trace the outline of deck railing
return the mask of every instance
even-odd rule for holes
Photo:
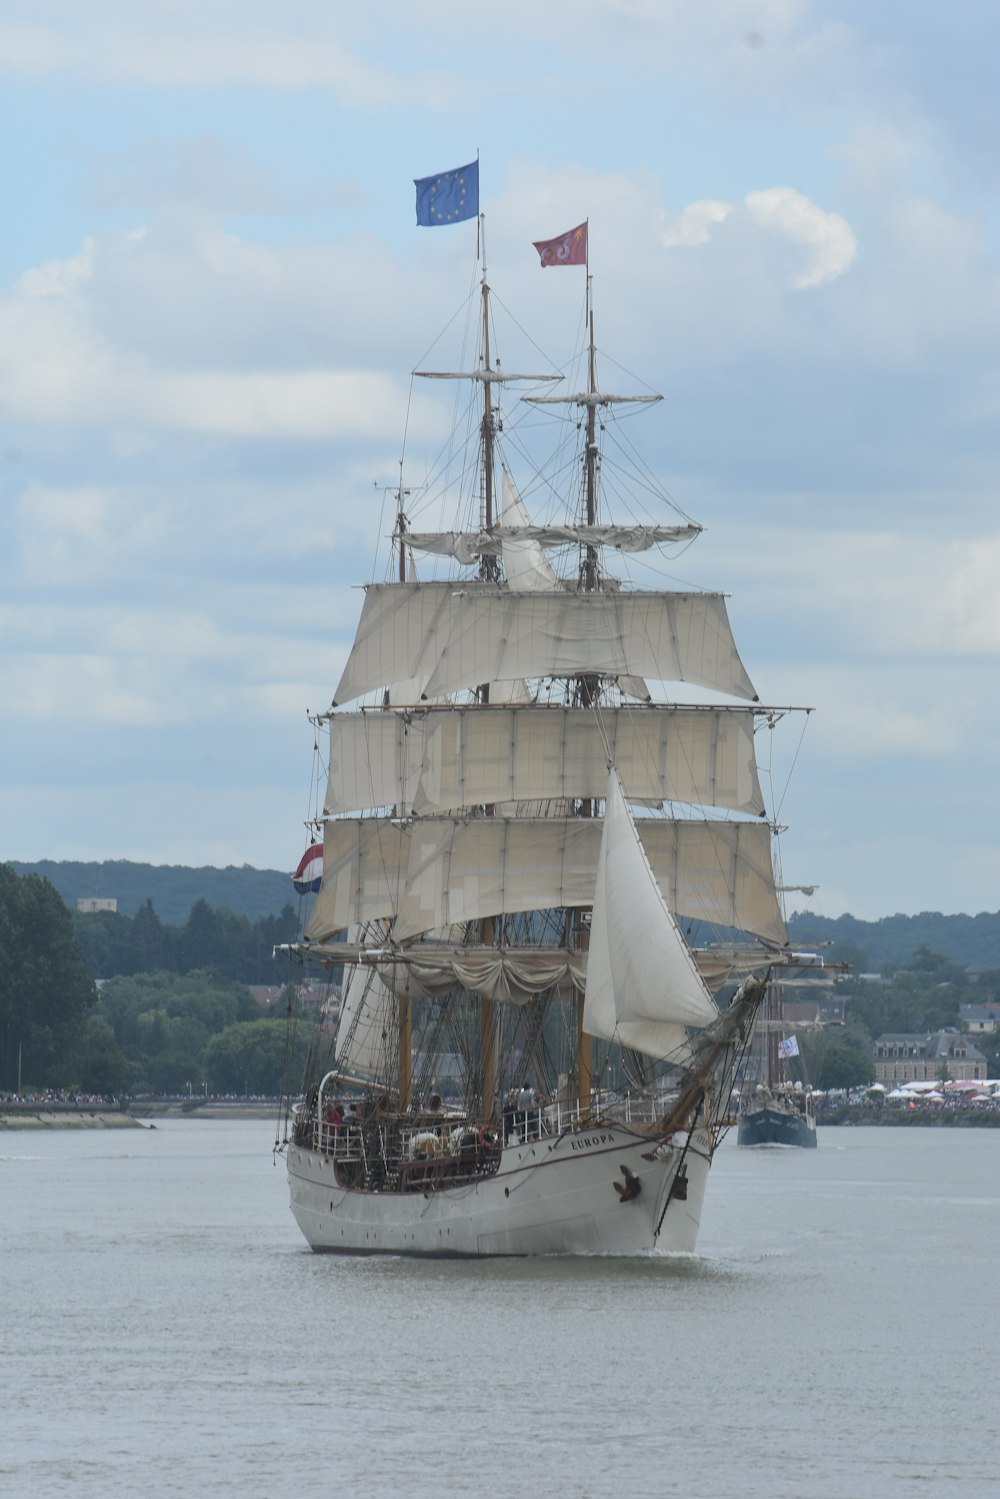
[[[595,1091],[589,1103],[540,1103],[527,1110],[514,1107],[504,1109],[499,1128],[467,1115],[443,1113],[437,1116],[419,1116],[408,1122],[379,1123],[373,1130],[351,1113],[338,1122],[322,1117],[313,1123],[311,1134],[314,1148],[343,1162],[360,1161],[367,1172],[375,1159],[390,1176],[408,1162],[437,1158],[472,1159],[496,1148],[579,1131],[605,1122],[647,1126],[664,1117],[673,1101],[673,1094],[640,1092],[615,1093]]]

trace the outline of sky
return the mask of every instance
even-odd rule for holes
[[[385,491],[399,480],[403,425],[416,468],[441,436],[442,408],[409,381],[471,284],[476,224],[417,228],[412,180],[478,159],[490,285],[557,366],[575,346],[584,273],[541,269],[531,243],[588,220],[599,349],[666,399],[643,418],[644,453],[680,507],[706,528],[680,565],[685,584],[726,591],[736,639],[763,700],[815,709],[796,729],[777,778],[783,880],[817,887],[789,908],[859,916],[1000,909],[1000,511],[1000,269],[997,57],[1000,13],[993,0],[962,0],[946,14],[928,0],[508,0],[501,13],[446,0],[359,5],[315,0],[0,0],[0,842],[0,857],[295,868],[312,802],[312,731],[306,715],[329,704],[386,524]]]

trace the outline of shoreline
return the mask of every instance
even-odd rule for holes
[[[121,1128],[142,1128],[140,1121],[123,1110],[106,1107],[59,1109],[44,1105],[8,1106],[0,1109],[0,1130],[31,1130],[57,1128],[81,1128],[98,1129]]]
[[[993,1108],[986,1109],[921,1106],[914,1110],[885,1107],[846,1106],[838,1109],[824,1110],[816,1114],[817,1127],[829,1127],[1000,1128],[1000,1110]]]
[[[174,1100],[139,1102],[117,1108],[110,1105],[79,1106],[52,1104],[0,1105],[0,1130],[154,1128],[158,1119],[278,1121],[281,1111],[278,1099],[267,1101],[210,1100],[202,1103]],[[817,1115],[817,1127],[1000,1128],[1000,1110],[958,1109],[953,1108],[909,1110],[848,1106]]]
[[[151,1128],[159,1119],[242,1120],[273,1120],[278,1117],[279,1101],[263,1102],[211,1101],[192,1105],[185,1101],[143,1102],[117,1108],[111,1105],[76,1106],[47,1103],[10,1105],[0,1105],[0,1130],[30,1130],[59,1128],[94,1129]]]

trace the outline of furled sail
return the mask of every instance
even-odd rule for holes
[[[506,912],[592,905],[603,820],[567,817],[523,818],[496,816],[469,818],[431,817],[407,823],[381,817],[332,819],[325,826],[323,883],[309,920],[307,938],[318,941],[357,923],[394,916],[393,937],[397,941],[448,925]],[[643,846],[672,911],[783,943],[787,939],[773,879],[769,825],[762,823],[643,818],[638,825]]]
[[[644,551],[656,546],[693,540],[703,529],[695,523],[672,525],[637,524],[633,525],[601,524],[526,524],[516,526],[505,517],[504,524],[490,531],[406,532],[402,534],[406,546],[426,553],[451,557],[463,565],[474,565],[481,557],[501,555],[510,541],[530,541],[545,547],[576,545],[611,548],[630,553]]]
[[[459,986],[497,1002],[522,1005],[544,993],[555,993],[564,998],[572,998],[583,991],[585,976],[585,954],[560,948],[455,948],[435,954],[432,947],[426,952],[421,949],[404,963],[387,963],[378,967],[385,984],[396,993],[414,996],[440,996]]]
[[[686,1047],[686,1026],[703,1027],[718,1018],[719,1013],[667,906],[625,800],[618,774],[613,767],[608,778],[606,808],[598,859],[583,1018],[584,1029],[591,1034],[658,1057],[676,1055]]]
[[[388,806],[422,815],[493,803],[602,796],[609,752],[617,766],[628,798],[642,802],[674,801],[760,814],[765,810],[755,762],[754,709],[741,707],[652,706],[628,709],[608,707],[598,716],[562,706],[495,707],[468,705],[418,709],[405,714],[381,709],[329,715],[329,763],[326,812],[336,813]]]
[[[655,404],[664,398],[660,394],[632,395],[608,393],[592,389],[551,396],[523,396],[521,399],[528,403],[540,405],[571,404],[592,408],[605,407],[618,404]]]
[[[685,681],[751,700],[757,696],[737,651],[722,594],[703,593],[615,592],[603,593],[515,593],[491,583],[456,585],[436,580],[428,583],[369,584],[355,641],[334,696],[337,705],[385,684],[413,678],[424,682],[423,693],[432,698],[482,682],[586,674],[614,677],[638,675],[673,681]]]
[[[585,992],[588,952],[559,946],[518,947],[439,943],[424,941],[400,948],[387,943],[375,948],[358,941],[331,941],[310,943],[309,956],[326,964],[346,963],[376,968],[386,986],[396,994],[439,996],[458,986],[471,990],[495,1001],[521,1005],[547,991],[567,1000]],[[708,988],[713,991],[734,977],[760,968],[773,954],[759,947],[752,949],[695,949],[691,954]]]

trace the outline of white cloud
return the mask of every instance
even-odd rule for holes
[[[663,244],[668,248],[700,245],[708,241],[713,227],[725,221],[734,210],[734,205],[720,200],[704,199],[688,205],[669,228],[662,235]]]
[[[740,591],[743,602],[758,619],[783,614],[800,620],[801,638],[821,661],[846,656],[857,665],[925,661],[928,671],[940,663],[1000,661],[1000,595],[995,584],[1000,566],[1000,534],[986,534],[943,540],[936,529],[918,533],[849,529],[845,527],[777,532],[768,527],[755,529],[752,542],[783,561],[780,586],[767,574],[749,569]],[[750,544],[741,526],[727,560],[730,570],[740,567],[740,542]]]
[[[193,319],[187,297],[198,297],[197,284],[184,285],[185,260],[195,258],[206,303],[214,279],[226,286],[226,302],[216,316],[238,350],[242,315],[261,286],[284,302],[298,300],[298,320],[306,320],[311,286],[298,277],[300,256],[246,246],[232,235],[196,235],[167,255],[159,239],[134,232],[89,240],[78,255],[25,272],[10,294],[0,299],[0,414],[11,424],[102,426],[121,431],[182,431],[252,438],[317,439],[348,433],[362,438],[396,430],[406,397],[396,378],[365,368],[333,369],[309,358],[307,368],[290,366],[258,337],[255,341],[256,369],[244,349],[238,368],[226,368],[222,347],[210,344],[210,326],[192,327],[187,353],[203,367],[166,367],[156,343],[159,319],[169,326],[174,309],[182,322]],[[124,317],[115,299],[131,297],[144,305],[141,317]],[[433,427],[433,405],[417,396],[414,409]],[[356,319],[359,299],[343,294]]]
[[[818,286],[843,274],[852,265],[857,253],[857,240],[849,224],[840,214],[822,210],[805,195],[787,187],[776,187],[746,194],[745,204],[755,222],[768,232],[810,248],[813,254],[811,267],[794,282],[800,288]]]
[[[256,85],[275,90],[322,88],[333,90],[345,104],[367,110],[449,94],[445,80],[433,73],[402,79],[380,65],[365,61],[344,47],[333,15],[316,17],[294,30],[285,24],[248,15],[246,6],[204,5],[197,8],[124,4],[106,0],[53,16],[50,24],[32,19],[33,6],[26,9],[27,20],[0,25],[0,70],[31,79],[68,77],[167,88],[175,87],[204,88]]]
[[[139,672],[124,670],[122,660],[81,650],[70,653],[45,654],[30,652],[0,657],[0,698],[7,703],[16,703],[18,722],[71,725],[74,733],[95,724],[128,727],[144,727],[168,721],[172,715],[160,691],[150,688],[146,668]]]
[[[61,489],[40,484],[29,484],[18,500],[19,570],[23,581],[32,580],[50,586],[104,579],[111,568],[120,579],[139,560],[153,559],[169,534],[162,511],[131,505],[108,487],[88,486]]]
[[[769,235],[808,247],[812,251],[810,267],[795,279],[794,285],[800,289],[820,286],[837,278],[850,268],[857,255],[857,239],[846,219],[838,213],[822,209],[804,194],[786,186],[748,192],[744,200],[745,212],[756,226]],[[660,236],[667,249],[702,246],[710,241],[714,229],[723,224],[739,211],[734,204],[714,199],[703,199],[688,205]]]

